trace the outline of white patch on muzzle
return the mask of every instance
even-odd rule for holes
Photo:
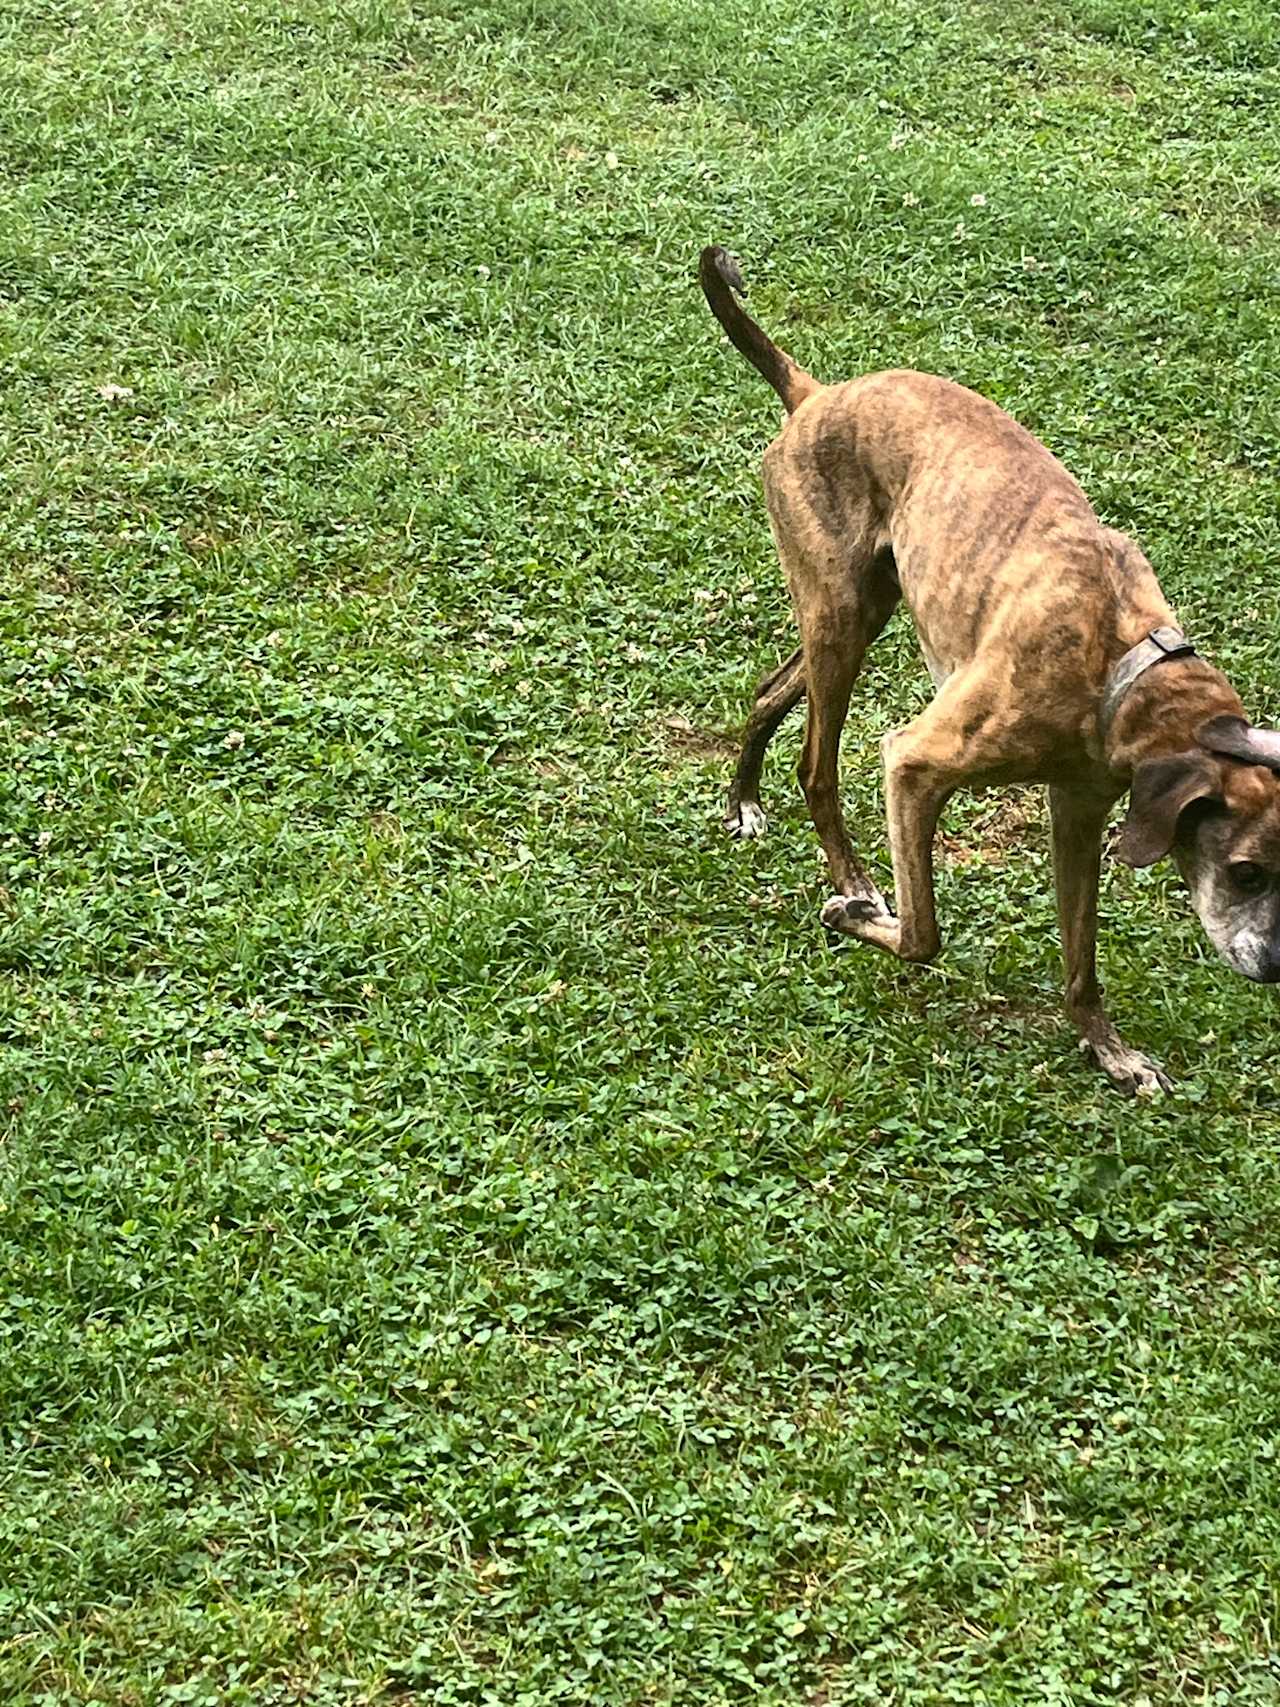
[[[1268,964],[1268,947],[1265,937],[1255,929],[1245,928],[1237,931],[1230,941],[1230,950],[1223,951],[1229,963],[1244,975],[1256,981],[1265,981]]]
[[[1189,877],[1193,904],[1207,937],[1219,955],[1233,970],[1254,981],[1265,981],[1269,962],[1267,934],[1253,925],[1240,925],[1238,908],[1221,908],[1211,874]]]

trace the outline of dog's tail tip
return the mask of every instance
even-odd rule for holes
[[[701,251],[699,266],[700,281],[710,309],[735,347],[775,389],[789,413],[821,387],[820,383],[797,366],[790,356],[780,349],[742,308],[736,298],[746,296],[746,288],[737,259],[720,245],[709,245]]]
[[[705,246],[700,257],[702,269],[715,271],[722,281],[744,299],[748,293],[738,260],[720,244]]]

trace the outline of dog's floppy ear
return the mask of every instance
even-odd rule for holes
[[[1173,845],[1182,813],[1196,801],[1223,798],[1219,765],[1204,752],[1190,751],[1144,762],[1137,766],[1131,786],[1129,807],[1116,848],[1117,857],[1133,867],[1146,867],[1165,856]]]
[[[1280,773],[1280,731],[1254,728],[1243,719],[1232,715],[1223,715],[1211,719],[1197,731],[1196,740],[1200,746],[1213,753],[1224,755],[1251,764],[1262,765]]]

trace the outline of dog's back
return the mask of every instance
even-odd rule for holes
[[[1092,675],[1104,668],[1105,639],[1097,632],[1100,608],[1137,635],[1172,619],[1148,564],[1138,549],[1102,525],[1078,483],[1048,449],[996,404],[949,380],[909,370],[889,370],[816,390],[799,404],[765,454],[765,477],[771,510],[787,514],[788,526],[835,540],[873,535],[892,553],[896,575],[935,681],[943,680],[998,637],[1013,652],[1037,654],[1050,643]]]

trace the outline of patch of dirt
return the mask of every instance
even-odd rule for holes
[[[683,716],[673,715],[663,719],[664,740],[684,756],[697,760],[709,762],[736,758],[739,748],[739,738],[717,731],[698,729]]]
[[[516,746],[510,746],[503,744],[494,749],[488,762],[497,767],[514,766],[524,768],[544,779],[553,780],[562,778],[568,774],[569,767],[553,758],[545,757],[530,757],[526,750]]]
[[[937,844],[940,863],[947,866],[962,866],[977,862],[994,866],[1004,865],[1011,853],[1029,846],[1047,846],[1049,833],[1043,792],[1038,789],[1020,788],[991,795],[977,818],[958,831],[939,831]]]
[[[1062,1031],[1062,1015],[1050,997],[1039,1001],[1028,998],[999,999],[988,996],[985,1000],[977,1000],[971,1010],[961,1014],[959,1022],[965,1033],[981,1043],[988,1043],[1011,1027],[1028,1034],[1047,1037]]]

